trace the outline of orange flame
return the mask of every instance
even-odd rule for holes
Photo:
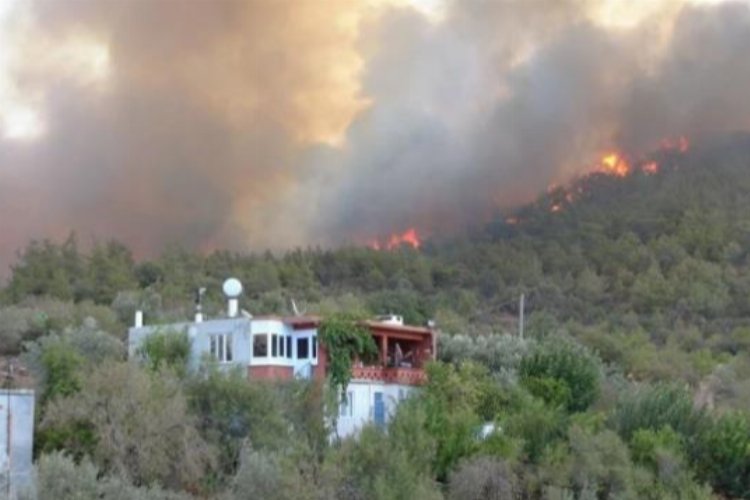
[[[631,168],[626,159],[620,154],[616,152],[609,152],[601,158],[599,167],[596,171],[610,175],[621,177],[625,177],[631,172]]]
[[[368,241],[367,246],[375,250],[392,250],[404,245],[408,245],[417,250],[421,245],[421,239],[416,229],[414,228],[410,228],[402,233],[395,233],[382,240],[375,239]]]

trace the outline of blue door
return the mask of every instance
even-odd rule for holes
[[[373,415],[374,423],[378,426],[383,426],[385,423],[385,404],[382,392],[374,392],[374,410]]]

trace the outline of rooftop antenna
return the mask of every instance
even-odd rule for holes
[[[243,287],[240,281],[235,278],[230,278],[223,282],[223,287],[222,287],[224,295],[228,298],[228,316],[233,318],[237,316],[239,307],[238,306],[238,298],[242,293]]]
[[[300,311],[294,299],[292,297],[291,301],[292,309],[295,316],[300,316],[304,315],[307,311],[307,309],[306,309],[301,312]]]

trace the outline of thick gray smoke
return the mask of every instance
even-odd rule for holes
[[[180,243],[192,248],[276,249],[297,245],[360,242],[413,226],[427,235],[483,221],[495,209],[528,200],[545,187],[587,169],[602,152],[615,147],[637,154],[655,147],[661,138],[685,135],[693,141],[728,131],[750,129],[750,9],[746,3],[663,9],[628,28],[614,28],[596,20],[589,1],[454,2],[438,23],[407,6],[375,6],[365,2],[175,2],[111,2],[38,0],[24,9],[33,21],[26,36],[7,35],[22,62],[0,68],[0,106],[4,105],[2,87],[10,85],[33,103],[45,121],[44,133],[30,141],[0,136],[0,267],[32,237],[60,238],[73,229],[84,239],[119,237],[142,255],[156,254],[166,243]],[[79,78],[66,51],[57,59],[38,56],[81,36],[108,46],[108,73],[95,84]]]
[[[436,27],[417,17],[395,12],[383,19],[377,30],[378,48],[366,71],[364,92],[377,103],[351,126],[347,153],[335,158],[337,172],[343,172],[338,193],[322,219],[326,233],[332,226],[336,235],[384,233],[413,226],[430,233],[482,222],[494,209],[527,200],[552,183],[589,169],[602,152],[616,148],[637,156],[658,147],[660,139],[685,136],[695,141],[720,132],[750,129],[750,101],[742,97],[750,87],[750,9],[743,3],[706,7],[686,6],[666,21],[663,17],[651,18],[630,29],[606,29],[581,14],[583,10],[552,1],[548,10],[535,1],[523,4],[540,8],[521,12],[514,10],[518,3],[502,2],[457,3],[448,21]]]

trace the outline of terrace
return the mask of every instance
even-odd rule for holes
[[[376,363],[366,364],[359,360],[355,361],[352,372],[353,379],[377,381],[388,383],[410,385],[419,385],[425,382],[426,378],[424,366],[427,361],[432,360],[434,355],[433,338],[432,333],[429,329],[374,323],[367,323],[372,332],[373,339],[378,347],[378,357]]]

